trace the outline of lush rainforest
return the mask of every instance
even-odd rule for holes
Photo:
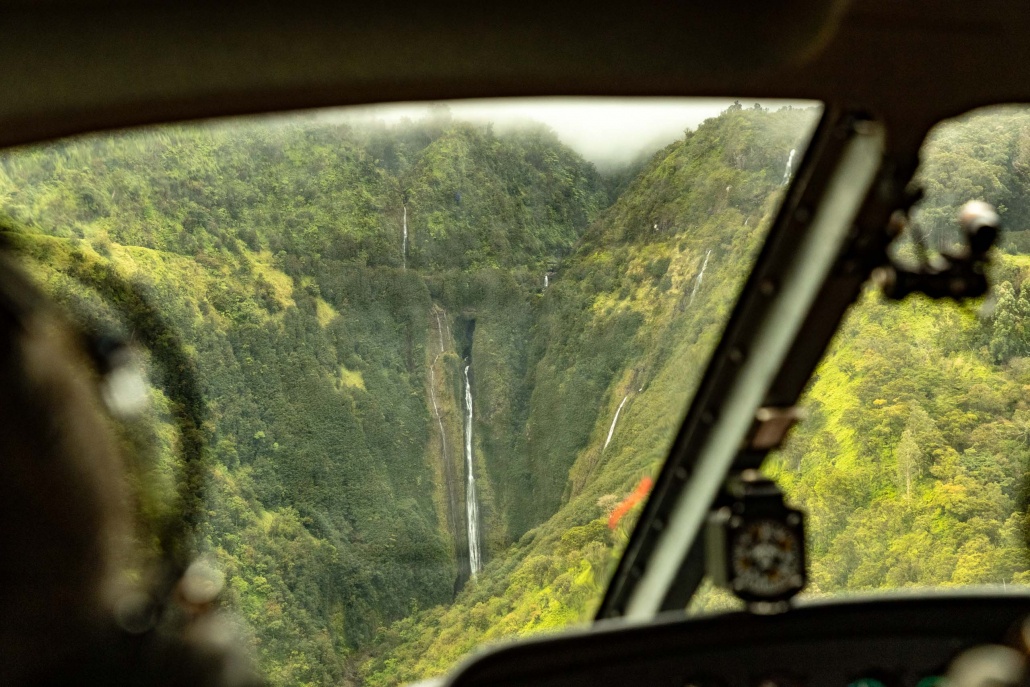
[[[310,116],[171,127],[76,139],[7,152],[0,159],[0,204],[8,239],[24,255],[33,274],[91,330],[112,329],[145,341],[127,325],[135,306],[109,287],[114,274],[160,310],[198,374],[208,463],[197,545],[227,575],[223,603],[232,613],[272,685],[397,684],[442,673],[483,643],[588,621],[785,190],[819,114],[813,109],[734,106],[631,168],[602,173],[545,127],[502,128],[458,120],[441,107],[419,122],[359,123]],[[1030,441],[1030,111],[1011,109],[983,113],[938,129],[928,144],[920,178],[928,193],[915,216],[934,247],[953,241],[955,209],[973,197],[997,204],[1008,229],[994,264],[995,293],[985,303],[957,306],[919,300],[889,303],[870,290],[852,310],[804,396],[808,416],[768,467],[794,504],[807,510],[812,572],[809,595],[899,587],[1028,582],[1026,483]],[[131,432],[150,447],[142,481],[151,484],[141,515],[161,510],[178,474],[174,403],[153,360],[154,382],[149,413]],[[726,600],[707,589],[696,608],[719,609]]]

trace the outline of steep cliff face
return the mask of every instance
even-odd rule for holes
[[[623,175],[605,178],[543,129],[504,134],[439,115],[420,123],[359,128],[316,120],[206,128],[177,127],[49,145],[0,156],[0,203],[36,276],[89,327],[131,332],[102,276],[116,272],[158,305],[201,370],[211,462],[201,541],[227,574],[226,603],[244,619],[252,647],[273,684],[391,684],[442,673],[481,642],[561,627],[590,617],[786,186],[815,117],[814,111],[734,107]],[[957,204],[975,196],[999,203],[1010,228],[996,263],[997,307],[983,318],[914,301],[888,306],[870,295],[855,309],[807,392],[811,416],[769,468],[810,516],[813,586],[819,593],[898,586],[1030,582],[1024,543],[1027,489],[1020,478],[1030,464],[1030,267],[1027,219],[1030,118],[1025,108],[978,116],[934,136],[921,174],[929,193],[916,214],[934,244],[946,243]],[[126,429],[126,439],[149,448],[141,515],[162,509],[178,470],[169,400],[157,389],[146,424]],[[706,592],[699,606],[723,603]]]
[[[802,149],[807,113],[732,109],[655,156],[612,206],[595,221],[534,303],[528,362],[528,411],[519,449],[498,479],[514,545],[450,604],[423,611],[380,632],[361,671],[370,684],[389,685],[444,672],[479,642],[552,629],[590,618],[656,469],[660,463],[782,193],[793,151]],[[974,197],[999,203],[1012,223],[994,262],[997,303],[977,316],[971,308],[912,299],[890,304],[871,292],[853,309],[802,400],[811,415],[767,466],[793,502],[808,510],[812,593],[821,594],[904,587],[1030,583],[1026,538],[1030,421],[1025,395],[1030,376],[1030,277],[1023,206],[1030,191],[1025,164],[1030,114],[1022,108],[977,115],[936,132],[927,146],[921,177],[929,193],[916,212],[935,245],[947,245],[959,204]],[[695,600],[695,609],[723,609],[733,602],[707,588]]]
[[[40,261],[34,271],[93,328],[119,327],[118,306],[67,275],[112,270],[138,286],[168,318],[199,366],[208,408],[212,466],[203,539],[228,574],[228,601],[248,622],[262,665],[276,684],[337,683],[347,674],[346,658],[384,623],[451,599],[480,567],[509,544],[504,512],[497,504],[491,477],[494,447],[512,444],[514,421],[505,416],[526,376],[515,332],[528,336],[530,278],[569,250],[608,198],[594,168],[542,129],[503,134],[443,116],[390,130],[332,125],[317,120],[207,127],[177,127],[67,142],[0,157],[0,207],[18,228],[24,251]],[[155,410],[156,446],[164,472],[174,476],[175,433],[163,413]],[[470,516],[473,511],[478,556],[470,557]],[[466,426],[466,400],[472,401],[471,426]]]
[[[516,538],[554,513],[561,504],[578,494],[602,464],[614,460],[619,465],[646,450],[645,466],[665,453],[668,434],[677,423],[709,350],[779,201],[784,163],[791,149],[802,146],[813,122],[810,111],[731,110],[656,155],[616,202],[587,231],[573,256],[567,258],[539,302],[530,349],[531,398],[526,426],[515,462],[519,488],[513,490],[511,533]],[[650,448],[638,443],[625,457],[622,438],[635,432],[638,423],[662,428]],[[616,411],[622,425],[607,439]]]
[[[777,203],[790,149],[803,147],[813,112],[732,109],[654,156],[631,182],[608,180],[624,191],[613,206],[597,171],[544,130],[505,133],[441,117],[392,129],[359,129],[316,122],[214,129],[169,128],[111,139],[82,140],[0,158],[0,205],[23,229],[22,243],[53,292],[94,326],[117,326],[118,310],[67,276],[72,263],[93,271],[112,268],[141,287],[166,312],[200,367],[210,410],[212,470],[203,540],[228,573],[228,603],[246,619],[262,664],[275,684],[336,683],[360,674],[373,684],[437,673],[484,637],[511,635],[570,622],[588,616],[631,518],[608,527],[614,506],[655,471]],[[174,474],[174,432],[157,410],[152,418],[165,471]]]
[[[522,297],[497,302],[489,311],[500,314],[507,336],[487,336],[483,316],[476,318],[477,365],[493,346],[509,369],[502,380],[520,381],[516,360],[524,360],[525,380],[508,388],[506,399],[522,402],[520,415],[506,409],[501,417],[520,420],[509,432],[512,450],[493,447],[486,455],[498,506],[503,512],[511,546],[488,562],[481,577],[466,586],[452,604],[423,611],[380,632],[362,671],[369,684],[393,684],[441,673],[479,642],[561,627],[591,617],[615,559],[629,534],[635,510],[667,451],[685,407],[780,200],[785,163],[792,148],[801,148],[813,122],[813,112],[733,109],[655,155],[614,204],[589,227],[573,252],[551,271],[546,289],[537,288],[522,311]],[[514,344],[523,352],[521,358],[502,347]],[[478,392],[481,404],[489,403],[485,391]],[[520,294],[510,286],[496,293]],[[526,325],[515,313],[526,313]],[[483,432],[507,429],[503,424]]]

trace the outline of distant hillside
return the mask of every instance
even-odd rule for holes
[[[632,524],[633,514],[608,527],[615,508],[661,465],[691,394],[781,197],[785,163],[791,148],[801,148],[813,123],[813,111],[770,111],[734,108],[654,156],[619,199],[587,231],[574,254],[565,260],[535,307],[530,353],[529,409],[524,431],[509,458],[493,467],[493,481],[515,543],[460,593],[454,603],[426,610],[380,631],[361,670],[367,685],[391,685],[439,674],[482,642],[524,635],[590,619]]]
[[[591,228],[542,302],[537,334],[544,340],[532,399],[544,412],[529,419],[530,447],[539,435],[546,460],[531,448],[523,455],[540,461],[522,474],[540,476],[539,465],[571,465],[567,481],[556,471],[550,489],[528,477],[520,493],[561,494],[559,511],[525,534],[502,561],[496,561],[450,605],[428,610],[381,630],[362,669],[368,684],[391,685],[441,672],[480,643],[549,630],[590,618],[639,505],[617,520],[656,471],[698,375],[735,293],[779,198],[776,187],[785,150],[797,146],[802,114],[731,111],[656,156],[618,201]],[[904,587],[1029,583],[1030,567],[1027,551],[1030,444],[1026,392],[1030,387],[1030,261],[1022,251],[1026,223],[1020,209],[1030,191],[1022,161],[1030,130],[1030,114],[1024,108],[981,114],[941,129],[931,140],[921,174],[929,194],[915,216],[933,243],[953,240],[957,207],[973,197],[997,202],[1009,227],[994,274],[998,301],[984,312],[915,298],[896,305],[870,293],[852,310],[804,397],[809,416],[766,469],[782,483],[790,501],[808,510],[812,576],[809,595]],[[725,608],[735,603],[706,587],[691,606],[693,612]],[[534,417],[561,417],[546,428],[532,425]],[[595,350],[581,343],[604,340]]]
[[[273,256],[303,261],[332,260],[375,267],[403,267],[405,215],[408,227],[407,264],[427,270],[536,267],[567,252],[589,221],[608,203],[597,171],[542,127],[495,135],[491,128],[451,120],[446,113],[402,128],[360,128],[299,118],[272,120],[256,118],[202,127],[162,127],[114,136],[88,137],[27,149],[5,156],[0,164],[0,199],[7,214],[54,235],[149,248],[188,256],[270,251]]]
[[[393,684],[441,673],[485,641],[521,636],[589,619],[783,194],[790,151],[803,149],[816,112],[733,107],[649,158],[625,178],[604,177],[542,127],[504,133],[454,120],[442,110],[422,122],[355,127],[302,118],[272,125],[261,118],[230,126],[167,127],[109,137],[86,137],[0,156],[0,205],[40,280],[93,328],[125,326],[100,277],[114,271],[148,296],[175,327],[201,373],[212,462],[202,543],[227,573],[226,603],[242,617],[250,643],[273,684]],[[854,309],[805,396],[810,416],[770,465],[793,501],[809,510],[813,595],[903,586],[1025,582],[1026,469],[1030,454],[1030,268],[1027,206],[1030,114],[1014,109],[980,115],[936,133],[921,172],[929,193],[917,217],[933,245],[947,245],[957,205],[976,196],[998,203],[1009,228],[996,268],[997,306],[987,314],[915,300],[888,305],[871,293]],[[156,390],[149,422],[125,432],[157,453],[145,468],[156,492],[166,491],[177,470],[168,398]],[[717,608],[726,601],[705,591],[694,608]]]
[[[166,127],[110,137],[88,137],[10,153],[0,158],[0,207],[21,228],[18,242],[41,263],[34,270],[60,300],[71,305],[92,328],[119,328],[120,315],[88,288],[111,269],[146,293],[172,323],[198,364],[208,408],[212,466],[204,540],[228,576],[227,602],[244,617],[261,664],[275,684],[337,684],[348,675],[348,656],[383,623],[449,600],[468,576],[460,451],[439,456],[428,389],[437,388],[453,447],[461,447],[458,384],[463,311],[483,308],[480,331],[490,335],[491,298],[525,309],[546,269],[572,247],[607,198],[596,170],[542,129],[505,134],[441,117],[392,129],[359,129],[303,120],[271,124],[259,118],[230,126]],[[170,478],[175,436],[159,403],[151,419],[161,473]],[[508,542],[483,479],[484,513],[497,550]],[[433,348],[438,340],[448,345],[448,356]],[[436,300],[455,310],[442,316]],[[66,275],[85,275],[85,285]]]

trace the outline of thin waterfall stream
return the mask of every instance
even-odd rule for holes
[[[435,311],[435,316],[437,321],[440,350],[438,357],[444,353],[445,347],[443,332],[444,331],[442,321],[441,323],[440,315],[439,311]]]
[[[789,153],[786,165],[784,176],[781,185],[785,185],[789,183],[792,175],[792,165],[794,157],[796,153],[796,149],[791,149]]]
[[[602,450],[606,449],[612,438],[620,413],[628,399],[628,393],[619,405],[615,414]]]
[[[408,238],[407,217],[406,204],[403,207],[403,227],[402,250],[402,266],[406,271],[406,264],[407,242]]]
[[[435,416],[438,422],[441,437],[442,447],[442,458],[445,463],[448,459],[448,453],[447,448],[446,435],[435,393],[435,374],[432,366],[429,367],[430,377],[430,394]]]
[[[469,376],[470,364],[466,364],[464,368],[466,416],[465,421],[465,451],[467,479],[466,484],[466,502],[469,558],[471,574],[474,578],[482,568],[480,548],[480,541],[478,504],[473,466],[473,442],[472,438],[473,416],[473,402]]]
[[[435,393],[435,377],[434,366],[443,354],[445,349],[443,334],[443,326],[440,317],[439,311],[434,309],[434,314],[437,322],[440,350],[433,362],[429,367],[430,377],[430,390],[431,400],[435,416],[438,422],[441,437],[442,447],[442,459],[445,465],[448,460],[448,455],[446,435]]]
[[[711,249],[709,249],[706,255],[701,268],[696,278],[688,305],[692,304],[702,283],[705,270],[711,253]]]

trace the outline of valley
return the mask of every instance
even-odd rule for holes
[[[227,575],[225,600],[272,685],[398,684],[440,674],[483,644],[588,622],[789,182],[819,113],[813,109],[744,107],[737,103],[631,169],[604,175],[542,125],[502,131],[437,110],[418,122],[349,124],[308,117],[168,127],[78,139],[10,152],[0,158],[0,206],[7,236],[28,259],[34,275],[89,328],[133,335],[103,281],[80,278],[110,270],[145,294],[166,318],[197,367],[206,407],[209,474],[198,541]],[[794,503],[809,510],[814,596],[906,586],[1028,582],[1025,537],[1030,373],[1030,244],[1025,239],[1030,113],[1016,109],[983,115],[937,135],[925,165],[921,221],[935,240],[946,241],[955,207],[973,196],[1001,204],[1010,230],[997,260],[998,302],[990,313],[911,300],[891,305],[870,292],[854,310],[806,394],[810,416],[770,465]],[[130,430],[151,446],[145,472],[158,495],[169,493],[179,468],[170,401],[157,383],[146,423]],[[717,610],[731,602],[707,589],[691,611]]]

